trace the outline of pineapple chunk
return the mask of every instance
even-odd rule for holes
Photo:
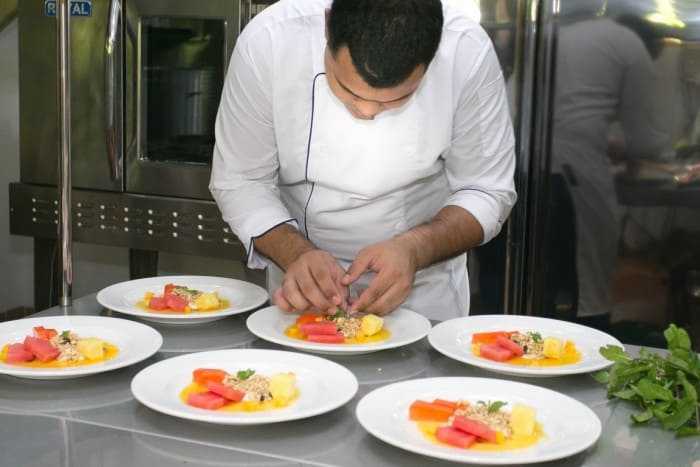
[[[202,293],[194,302],[196,309],[201,310],[209,310],[218,308],[220,305],[220,300],[217,292],[210,293]]]
[[[287,404],[295,397],[297,392],[296,377],[292,371],[287,373],[281,373],[275,374],[270,377],[269,387],[269,391],[276,404],[283,405]]]
[[[511,418],[510,423],[512,430],[515,435],[531,435],[534,433],[535,423],[535,409],[533,407],[518,403],[515,403],[512,409],[510,417]]]
[[[97,338],[90,337],[77,340],[77,350],[84,358],[92,360],[98,360],[104,358],[104,342]]]
[[[543,343],[543,352],[544,356],[549,358],[558,359],[563,358],[565,350],[565,342],[561,339],[554,337],[545,337]]]
[[[361,332],[366,336],[371,336],[377,333],[382,329],[384,320],[380,317],[373,314],[369,314],[364,316],[361,320]]]

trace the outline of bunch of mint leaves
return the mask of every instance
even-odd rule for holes
[[[697,353],[692,350],[689,335],[684,329],[672,324],[664,332],[669,352],[663,356],[642,348],[638,358],[632,358],[619,346],[608,345],[600,348],[601,355],[614,363],[609,370],[599,372],[593,376],[598,381],[607,385],[607,398],[616,398],[637,403],[641,411],[630,415],[635,424],[645,424],[655,420],[664,430],[675,431],[676,437],[700,435],[700,416],[698,400],[698,393],[700,389],[700,360]]]

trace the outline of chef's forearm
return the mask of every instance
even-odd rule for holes
[[[423,224],[395,237],[395,241],[399,242],[409,248],[416,260],[418,270],[443,260],[456,256],[482,243],[484,236],[482,226],[473,215],[461,207],[449,205],[442,208],[430,222]]]
[[[282,270],[286,271],[287,267],[302,254],[315,248],[297,229],[290,225],[286,224],[281,224],[253,240],[254,248],[260,253],[275,262]]]

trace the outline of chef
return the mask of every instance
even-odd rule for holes
[[[334,312],[340,308],[386,314],[400,305],[439,320],[469,314],[469,294],[466,251],[492,239],[500,230],[516,199],[514,188],[514,142],[500,67],[488,36],[477,23],[436,0],[282,0],[257,15],[240,34],[230,62],[216,122],[216,139],[210,188],[224,218],[246,248],[249,268],[268,268],[268,286],[275,304],[282,310]]]

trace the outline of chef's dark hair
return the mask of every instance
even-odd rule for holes
[[[440,0],[333,0],[327,20],[328,46],[334,56],[340,47],[347,46],[355,68],[366,83],[374,88],[384,88],[396,86],[407,79],[416,67],[422,64],[427,67],[437,51],[440,40],[443,23],[442,5]]]

